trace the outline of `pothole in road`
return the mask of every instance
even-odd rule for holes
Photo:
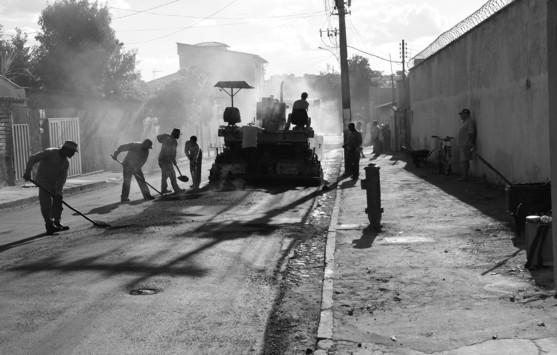
[[[139,296],[148,295],[153,295],[158,293],[162,290],[154,288],[153,288],[137,288],[139,289],[134,289],[129,292],[130,295],[135,295]]]

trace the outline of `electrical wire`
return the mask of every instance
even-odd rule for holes
[[[181,0],[174,0],[166,3],[155,6],[147,9],[141,10],[130,10],[134,12],[131,14],[124,15],[116,18],[114,19],[116,20],[129,17],[134,16],[139,14],[148,12],[148,11],[163,7],[167,6],[173,3],[180,1]]]
[[[324,12],[321,10],[319,11],[293,14],[283,15],[264,16],[256,17],[252,16],[230,17],[214,17],[211,19],[220,20],[239,20],[262,19],[277,19],[297,17],[310,17],[313,15],[320,15]],[[108,8],[112,9],[126,11],[133,11],[134,14],[139,13],[143,13],[156,16],[171,17],[185,18],[194,19],[204,19],[204,17],[200,16],[177,14],[160,13],[156,12],[144,11],[127,9],[118,7],[111,6]]]
[[[249,21],[239,21],[220,23],[201,25],[197,27],[221,27],[232,26],[249,25],[253,25],[265,19],[254,18],[253,20]],[[136,32],[151,31],[174,30],[183,28],[183,25],[178,27],[169,27],[147,28],[139,28],[119,29],[118,32]],[[298,20],[314,17],[321,16],[321,11],[318,15],[308,15],[290,18],[288,21],[279,22],[278,26],[294,22]],[[279,18],[275,18],[274,21],[279,20]]]
[[[239,1],[240,0],[232,0],[224,6],[208,15],[189,25],[183,27],[177,30],[158,37],[152,38],[148,40],[138,42],[130,43],[131,45],[151,42],[157,40],[168,37],[175,34],[183,31],[187,29],[192,28],[196,26],[203,21],[211,18],[215,15],[223,11],[234,4],[235,3]]]
[[[373,57],[387,62],[399,64],[402,64],[402,62],[396,61],[379,56],[375,54],[370,53],[349,45],[346,46],[348,47],[355,50]]]

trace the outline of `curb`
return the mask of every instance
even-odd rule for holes
[[[340,206],[341,196],[342,190],[337,188],[336,192],[334,205],[327,234],[327,239],[325,253],[325,266],[322,291],[321,304],[321,312],[317,335],[317,346],[316,355],[322,355],[327,354],[327,350],[333,346],[333,287],[335,268],[334,261],[334,257],[336,246],[336,237]]]
[[[86,184],[78,186],[73,187],[63,190],[64,195],[71,195],[76,193],[101,187],[109,184],[116,183],[116,181],[112,182],[113,181],[97,181],[99,182],[94,182],[90,184]],[[7,202],[3,203],[0,203],[0,210],[10,208],[21,207],[33,203],[38,203],[39,199],[37,194],[33,196],[24,198],[17,200]],[[120,183],[120,181],[117,182]]]

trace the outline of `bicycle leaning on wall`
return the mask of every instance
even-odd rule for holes
[[[437,156],[438,170],[439,174],[450,175],[452,172],[452,142],[455,138],[450,136],[443,137],[445,138],[433,134],[432,138],[436,139],[439,145],[437,152]]]

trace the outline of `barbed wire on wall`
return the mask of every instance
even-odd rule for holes
[[[422,60],[431,56],[462,36],[469,31],[474,28],[497,12],[517,0],[489,0],[479,9],[449,30],[443,33],[433,42],[427,47],[411,58],[412,65],[417,60]]]

